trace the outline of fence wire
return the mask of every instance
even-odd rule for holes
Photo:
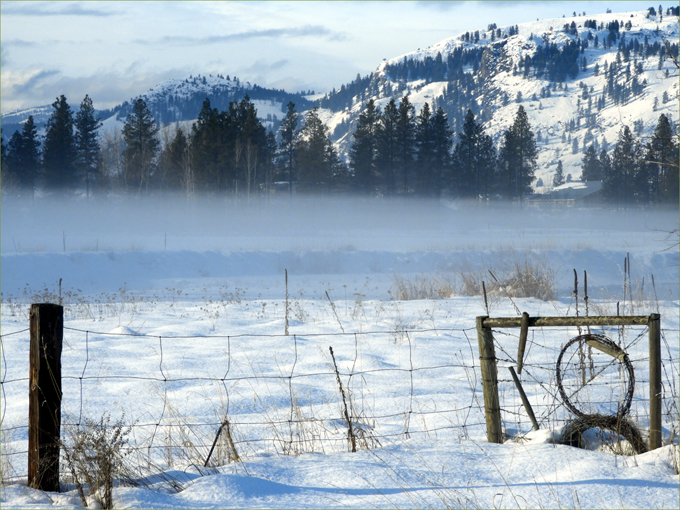
[[[101,332],[65,327],[62,361],[62,437],[80,430],[99,412],[124,416],[132,437],[127,450],[145,455],[148,462],[168,468],[201,464],[210,456],[214,466],[238,457],[347,451],[349,444],[347,419],[343,416],[338,378],[348,397],[348,416],[359,444],[368,449],[414,436],[456,439],[486,436],[475,328],[441,328],[279,335],[229,335],[183,336]],[[574,418],[561,400],[555,379],[555,364],[562,347],[574,334],[574,328],[531,328],[520,378],[541,429],[557,430]],[[27,422],[7,423],[7,413],[28,417],[28,328],[0,335],[3,458],[13,457],[14,477],[26,477]],[[516,365],[518,335],[494,329],[503,428],[506,436],[523,437],[533,428],[507,367]],[[617,341],[629,357],[636,375],[630,417],[642,430],[649,425],[649,375],[646,327],[604,328],[599,332]],[[663,423],[672,429],[678,425],[678,355],[666,338],[677,344],[677,329],[663,329]],[[617,397],[612,359],[596,358],[586,368],[592,375],[603,366],[611,378],[592,377],[580,404],[611,410],[616,408]],[[458,351],[438,353],[427,352],[433,335],[455,344]],[[328,355],[328,347],[333,344],[339,367],[337,374]],[[11,339],[13,352],[11,365],[7,362],[6,345]],[[376,356],[373,347],[385,353],[389,344],[389,360]],[[228,433],[220,433],[226,422]]]

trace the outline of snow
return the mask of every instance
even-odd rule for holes
[[[597,62],[602,72],[604,61],[613,62],[617,54],[618,42],[606,50],[602,44],[608,34],[607,30],[582,29],[585,20],[596,20],[598,26],[615,20],[632,23],[632,30],[620,29],[628,41],[636,38],[641,42],[647,37],[650,45],[664,40],[677,41],[679,32],[677,16],[665,16],[659,21],[658,16],[646,17],[647,11],[622,13],[611,13],[541,20],[520,24],[518,34],[493,42],[483,38],[489,31],[480,30],[481,40],[477,43],[465,43],[459,35],[446,39],[425,49],[421,49],[381,62],[372,78],[372,83],[385,82],[379,93],[371,97],[364,97],[350,108],[352,126],[368,99],[372,98],[383,107],[392,96],[398,101],[404,93],[393,94],[390,87],[397,84],[385,71],[387,65],[400,63],[405,59],[423,60],[427,57],[435,58],[440,51],[444,59],[456,48],[482,48],[504,43],[503,49],[508,59],[509,71],[494,70],[484,86],[487,90],[507,92],[511,102],[503,107],[500,96],[495,99],[493,118],[483,126],[498,146],[503,132],[513,123],[518,106],[515,101],[518,92],[522,92],[524,107],[535,136],[541,131],[542,141],[538,143],[538,156],[536,177],[551,183],[558,161],[562,159],[564,175],[571,174],[574,180],[581,175],[581,164],[584,150],[583,141],[588,131],[602,148],[606,139],[610,153],[624,124],[633,129],[633,121],[644,120],[643,132],[635,136],[650,137],[662,113],[675,122],[680,115],[678,96],[678,70],[670,59],[666,59],[661,70],[657,69],[658,57],[650,57],[643,61],[643,72],[637,77],[640,83],[646,79],[648,83],[641,95],[630,99],[627,104],[614,105],[610,99],[601,111],[597,112],[595,126],[588,128],[583,117],[579,127],[568,133],[566,129],[570,120],[576,119],[578,99],[581,95],[580,82],[593,89],[593,102],[600,97],[604,83],[604,73],[594,76],[594,67]],[[512,73],[512,67],[527,55],[533,55],[538,45],[554,43],[559,47],[579,38],[562,32],[562,26],[576,22],[580,35],[589,32],[598,36],[600,43],[596,49],[592,41],[583,54],[587,60],[587,71],[580,70],[576,79],[566,81],[569,90],[551,90],[551,97],[540,98],[540,88],[555,85],[546,79],[538,79],[532,74],[527,78]],[[418,113],[426,102],[431,103],[442,94],[448,82],[433,82],[426,85],[424,80],[401,82],[402,89],[408,88],[409,99]],[[349,135],[341,136],[336,143],[339,153],[345,158],[353,138]],[[563,135],[578,139],[578,151],[574,154],[571,144],[560,141]],[[347,112],[341,111],[327,121],[328,125],[337,125],[340,121],[337,116],[347,121]],[[661,98],[665,90],[670,100],[663,105]],[[637,62],[635,55],[631,55],[630,64]],[[585,108],[588,100],[581,100],[581,108]],[[652,106],[656,97],[659,103],[656,109]],[[509,27],[500,27],[504,33]],[[531,100],[535,93],[538,100]]]
[[[138,469],[151,441],[158,469],[142,486],[114,488],[115,508],[405,508],[440,507],[523,508],[676,508],[680,490],[672,459],[677,457],[677,443],[633,457],[552,444],[562,422],[545,414],[553,401],[527,373],[550,385],[551,372],[537,372],[539,362],[553,367],[557,349],[578,333],[574,327],[532,331],[522,381],[541,421],[541,429],[533,432],[511,383],[501,382],[502,407],[519,412],[502,414],[509,438],[502,444],[487,443],[474,327],[476,316],[487,315],[482,297],[454,294],[441,299],[393,301],[388,292],[398,276],[408,279],[455,275],[488,267],[500,274],[504,265],[523,257],[542,261],[555,270],[557,297],[554,301],[490,294],[489,305],[493,316],[516,316],[515,306],[533,316],[574,315],[573,270],[587,271],[591,312],[638,314],[661,312],[666,377],[678,380],[678,250],[668,232],[678,227],[678,210],[609,211],[604,209],[481,207],[463,203],[306,199],[238,203],[230,199],[166,197],[52,200],[46,197],[27,203],[3,196],[1,237],[2,315],[2,456],[14,468],[1,492],[2,508],[81,508],[74,486],[61,493],[46,493],[26,487],[27,411],[28,303],[58,298],[60,278],[65,307],[63,423],[75,423],[82,416],[97,419],[106,411],[135,425],[132,441],[143,449],[127,458]],[[636,385],[633,417],[644,433],[648,426],[646,345],[643,328],[627,328],[622,340],[635,363]],[[353,421],[381,444],[349,453],[347,434],[328,346],[333,348],[341,379],[358,406]],[[242,462],[201,467],[226,408]],[[293,434],[306,440],[287,455],[292,391],[299,405],[296,412],[317,419]],[[669,442],[678,417],[670,382],[664,403],[675,418],[664,417],[664,441]],[[635,300],[622,298],[623,260],[629,253]],[[512,355],[517,332],[496,335],[497,345]],[[509,361],[499,361],[499,379],[505,380]],[[289,336],[284,335],[285,307],[289,306]]]

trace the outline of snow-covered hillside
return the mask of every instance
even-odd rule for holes
[[[267,129],[276,130],[288,102],[292,101],[304,108],[310,107],[311,103],[303,95],[280,90],[263,88],[248,82],[242,82],[236,77],[218,75],[197,76],[180,79],[173,79],[165,81],[109,110],[101,110],[96,113],[103,122],[103,132],[110,133],[121,130],[126,117],[137,99],[143,98],[158,123],[162,126],[168,126],[172,129],[178,123],[187,129],[196,119],[205,99],[210,99],[211,107],[223,111],[227,110],[231,102],[238,102],[247,95],[256,107],[259,117]],[[45,124],[54,109],[49,105],[10,112],[2,117],[3,131],[8,137],[16,130],[32,115],[41,135],[44,135]],[[71,108],[76,111],[78,107],[75,101],[70,100]]]
[[[583,150],[592,143],[599,149],[612,149],[623,124],[628,125],[641,140],[651,135],[661,114],[665,114],[676,127],[678,120],[678,69],[672,58],[659,56],[666,41],[677,50],[679,33],[677,15],[648,15],[647,11],[624,13],[609,13],[534,21],[514,26],[496,27],[494,22],[485,28],[456,35],[431,46],[383,61],[371,75],[341,87],[328,94],[311,96],[260,87],[228,76],[194,76],[166,81],[110,110],[99,112],[107,132],[119,130],[135,99],[144,98],[159,124],[172,127],[179,122],[187,129],[196,118],[205,98],[210,99],[212,107],[224,112],[232,101],[239,101],[247,94],[256,106],[259,117],[268,129],[276,131],[289,101],[293,101],[301,115],[316,104],[321,106],[319,116],[329,128],[339,154],[346,160],[357,118],[368,100],[374,99],[380,107],[407,94],[417,113],[426,102],[444,108],[455,134],[460,131],[465,113],[470,107],[497,144],[514,119],[519,103],[525,108],[538,143],[539,155],[536,175],[546,186],[551,183],[558,161],[562,161],[565,176],[580,177]],[[571,45],[580,48],[575,71],[563,80],[551,80],[549,75],[528,64],[539,52],[547,52],[551,46],[562,52]],[[52,111],[49,105],[3,115],[3,132],[7,138],[32,114],[40,129]],[[405,76],[396,73],[395,68],[419,65],[419,71]],[[608,86],[619,87],[625,97],[614,99],[606,91]],[[461,65],[438,74],[434,68],[448,62]],[[617,21],[616,37],[612,39],[609,25]],[[616,67],[608,81],[604,68]]]
[[[483,52],[479,68],[471,64],[462,69],[474,79],[476,96],[468,103],[460,102],[455,103],[456,112],[447,111],[450,121],[453,113],[461,115],[469,108],[485,117],[485,129],[498,143],[504,130],[511,125],[518,107],[516,99],[519,93],[533,129],[539,140],[539,155],[537,177],[550,183],[558,160],[562,160],[565,173],[577,178],[581,172],[580,166],[585,144],[597,143],[600,148],[613,147],[623,123],[633,129],[635,120],[643,122],[638,128],[638,136],[650,136],[662,112],[676,123],[678,119],[678,70],[671,58],[660,60],[658,56],[644,56],[641,50],[619,58],[622,63],[614,81],[630,86],[634,78],[640,84],[645,84],[641,93],[617,103],[606,97],[603,108],[598,111],[594,104],[602,97],[606,83],[603,69],[617,60],[617,51],[622,40],[637,47],[663,45],[664,41],[678,44],[678,16],[648,16],[646,11],[628,13],[612,13],[535,21],[511,27],[500,27],[501,37],[497,38],[494,30],[478,30],[479,39],[467,41],[463,34],[447,39],[429,47],[383,61],[371,76],[368,85],[353,97],[348,107],[339,109],[327,108],[326,115],[327,123],[334,133],[340,153],[346,156],[352,141],[353,127],[360,112],[368,100],[373,99],[382,108],[392,99],[398,100],[406,94],[418,112],[426,102],[447,108],[452,106],[451,79],[452,69],[442,80],[396,77],[389,72],[391,67],[415,60],[426,67],[434,64],[440,54],[443,61],[456,52]],[[563,50],[567,44],[589,42],[578,58],[579,69],[575,78],[567,78],[563,84],[550,81],[547,76],[538,77],[533,70],[525,74],[522,70],[523,61],[552,44]],[[606,26],[616,20],[621,25],[619,38],[608,47],[604,46],[610,31]],[[589,100],[595,117],[589,126],[586,115]],[[574,22],[574,33],[564,32],[564,26]],[[595,21],[597,28],[585,27],[586,20]],[[585,71],[581,66],[582,58],[586,59]],[[549,87],[551,97],[544,97]],[[325,99],[333,101],[330,93]],[[572,129],[569,121],[577,123]]]

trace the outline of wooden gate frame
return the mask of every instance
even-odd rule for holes
[[[650,397],[649,411],[650,415],[649,448],[651,450],[661,447],[662,437],[662,394],[661,371],[660,314],[652,314],[644,316],[592,316],[570,317],[530,317],[525,312],[522,317],[511,317],[491,318],[487,316],[477,316],[476,321],[484,401],[488,443],[503,443],[498,388],[497,363],[492,328],[521,328],[518,358],[518,371],[521,371],[524,349],[528,327],[555,327],[574,326],[578,327],[597,326],[648,326],[649,343]]]

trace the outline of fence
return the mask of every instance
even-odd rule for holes
[[[614,343],[603,334],[591,333],[590,326],[645,326],[648,331],[648,356],[640,367],[649,376],[647,380],[638,380],[638,391],[646,387],[649,403],[645,426],[649,431],[649,449],[661,447],[662,431],[662,371],[660,317],[657,313],[649,316],[579,317],[529,317],[525,311],[521,318],[491,318],[482,316],[477,318],[477,328],[481,369],[484,388],[485,412],[488,442],[502,442],[502,432],[495,351],[492,328],[520,328],[516,361],[518,373],[522,371],[529,327],[573,326],[578,328],[579,336],[569,342],[561,349],[555,369],[558,389],[562,403],[573,414],[582,420],[589,418],[595,423],[603,424],[610,418],[624,418],[630,409],[635,392],[636,382],[634,364],[639,364],[642,359],[630,359],[626,351],[639,353],[639,336],[630,344]],[[531,405],[511,364],[509,369],[525,410],[535,429],[539,428]],[[562,375],[569,370],[573,371],[566,379],[573,387],[565,392]],[[614,404],[614,408],[602,410],[603,404]],[[587,327],[589,333],[581,335],[582,327]],[[611,423],[620,426],[620,420],[614,419]],[[615,389],[621,390],[621,394],[615,396]],[[593,348],[598,349],[600,356],[594,353]],[[573,405],[577,401],[583,410]],[[636,415],[635,420],[640,423],[640,416]],[[529,377],[536,380],[529,371]],[[573,352],[567,353],[569,346]]]
[[[65,324],[62,360],[62,440],[105,412],[125,417],[131,431],[129,451],[139,455],[140,477],[153,466],[157,471],[194,465],[218,465],[256,455],[293,455],[308,452],[332,453],[351,450],[350,427],[358,448],[370,448],[420,435],[447,441],[486,437],[487,431],[475,327],[390,330],[280,335],[208,335],[204,336],[138,335],[122,327],[110,333],[73,328]],[[12,461],[12,478],[27,477],[28,407],[25,390],[29,382],[28,329],[3,334],[0,339],[3,369],[1,378],[3,459]],[[559,429],[573,418],[560,397],[555,380],[555,365],[562,346],[577,332],[574,327],[530,328],[520,378],[541,429]],[[498,374],[499,407],[503,437],[522,438],[535,429],[506,367],[517,365],[512,353],[520,337],[500,328],[494,331]],[[646,326],[597,330],[617,339],[630,357],[636,375],[630,415],[643,430],[649,429],[649,379]],[[661,329],[664,433],[667,437],[678,422],[677,394],[678,354],[670,347],[667,336],[677,345],[678,331]],[[620,396],[610,384],[603,384],[591,404],[615,409]]]

